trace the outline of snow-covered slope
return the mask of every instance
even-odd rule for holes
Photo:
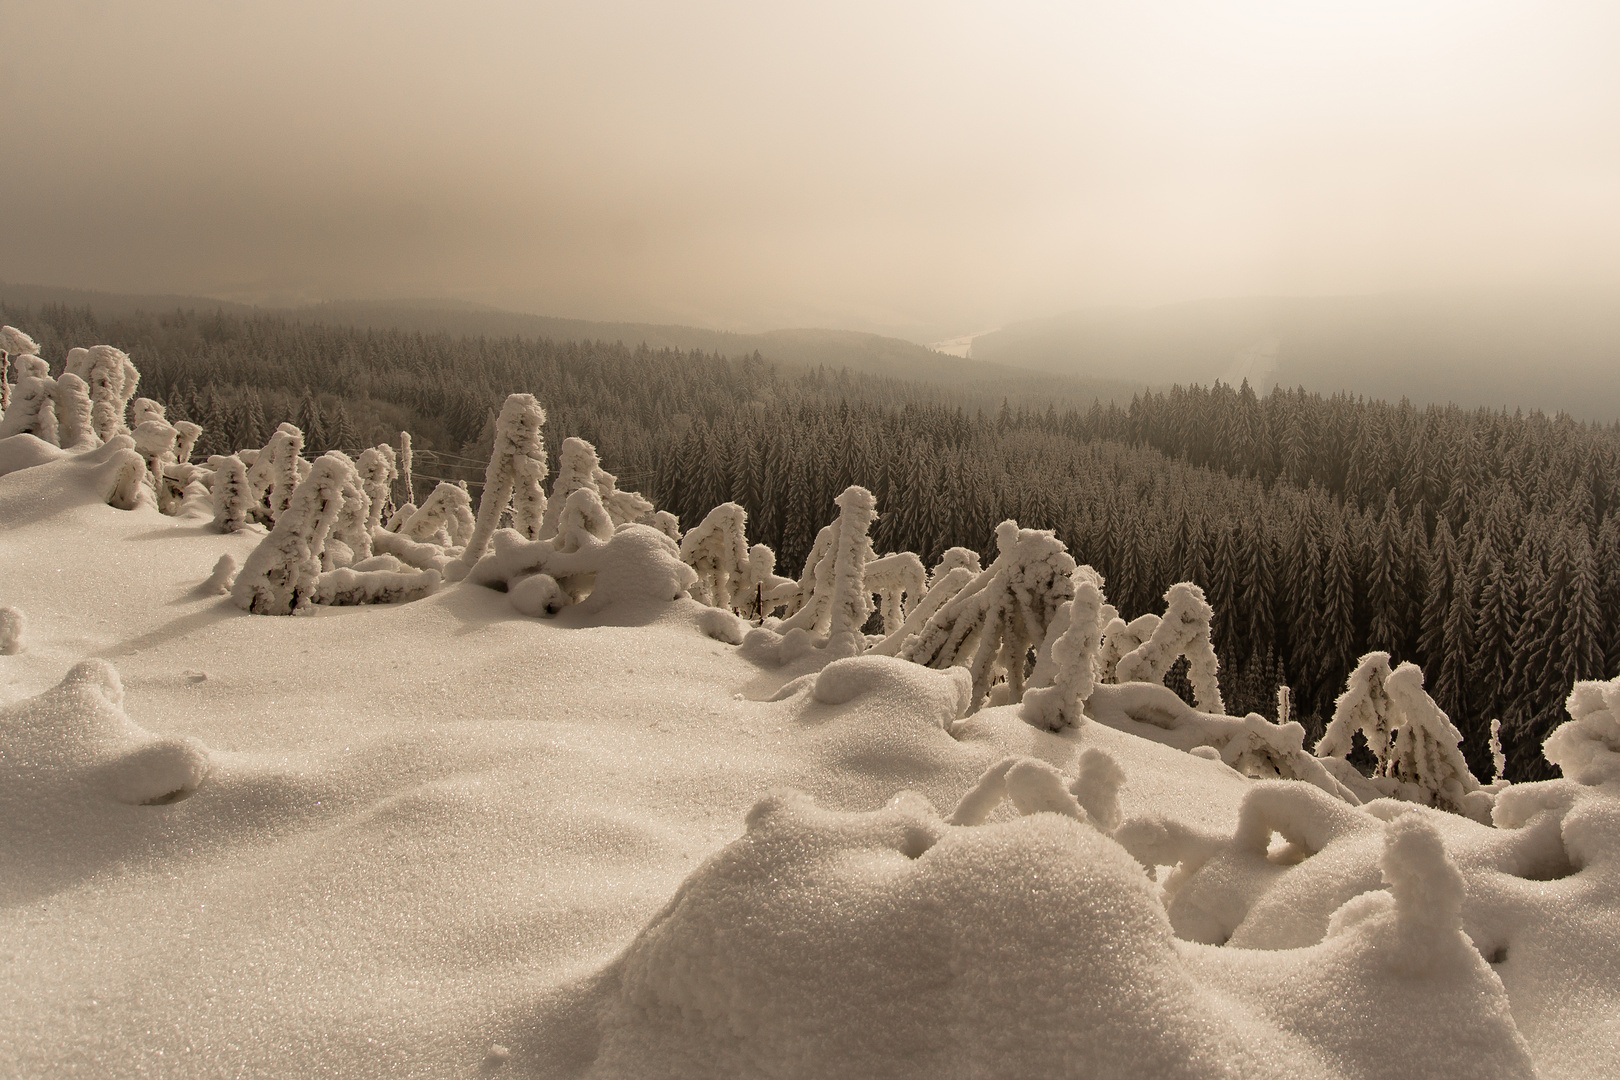
[[[0,1073],[20,1076],[1014,1076],[1599,1077],[1620,1074],[1620,796],[1573,780],[1511,789],[1497,801],[1498,829],[1411,804],[1348,805],[1303,782],[1247,780],[1226,765],[1094,721],[1053,735],[1027,725],[1014,705],[963,716],[972,680],[881,655],[759,668],[728,643],[713,610],[686,599],[527,619],[498,592],[463,583],[408,605],[320,609],[304,618],[257,617],[200,588],[224,553],[243,563],[264,533],[105,505],[93,455],[58,457],[0,476],[0,605],[25,613],[20,650],[0,663]],[[990,771],[979,793],[1006,794],[981,825],[948,824],[954,807]],[[1110,775],[1099,749],[1124,773],[1114,807]]]

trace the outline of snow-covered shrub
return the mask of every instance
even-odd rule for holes
[[[11,396],[7,370],[12,358],[30,355],[37,355],[39,347],[30,336],[14,326],[0,326],[0,418],[10,408]]]
[[[1124,773],[1107,753],[1092,747],[1082,755],[1080,776],[1071,782],[1049,763],[1028,757],[1009,757],[988,768],[962,799],[946,823],[957,826],[981,826],[1003,798],[1011,801],[1022,816],[1043,812],[1057,813],[1092,825],[1105,834],[1118,830],[1121,820],[1118,796],[1125,779]]]
[[[133,437],[126,433],[113,436],[97,449],[85,452],[84,461],[97,465],[96,472],[97,485],[106,503],[119,509],[132,510],[138,505],[143,491],[149,490],[146,483],[147,471],[145,459],[135,450]]]
[[[326,550],[329,545],[355,559],[367,544],[352,538],[365,531],[368,509],[357,471],[348,456],[334,450],[319,457],[270,532],[248,557],[231,590],[236,605],[256,614],[288,615],[307,611],[313,603],[360,603],[395,602],[416,598],[434,590],[440,582],[438,571],[405,572],[391,568],[371,570],[360,568],[371,563],[361,555],[359,568],[337,566]]]
[[[203,430],[201,426],[190,421],[182,420],[173,424],[177,434],[175,453],[175,460],[180,464],[190,463],[197,441]]]
[[[899,657],[931,667],[967,666],[973,678],[971,711],[981,707],[997,679],[1004,676],[1007,684],[1005,699],[1008,703],[1022,699],[1029,652],[1043,643],[1059,607],[1073,598],[1071,576],[1077,564],[1051,530],[1020,529],[1011,519],[997,526],[998,557],[929,618],[926,624],[900,647]]]
[[[418,543],[433,543],[443,547],[456,546],[466,543],[475,527],[469,493],[463,488],[450,482],[440,482],[419,508],[399,528],[398,533]]]
[[[1060,605],[1052,620],[1031,678],[1031,686],[1023,696],[1020,716],[1033,726],[1054,731],[1079,725],[1084,718],[1084,706],[1095,684],[1096,657],[1101,645],[1101,616],[1105,602],[1102,590],[1103,578],[1091,566],[1077,566],[1070,574],[1073,599]]]
[[[90,449],[101,444],[93,423],[93,408],[87,384],[78,376],[69,371],[55,379],[54,402],[58,431],[58,441],[64,449]]]
[[[1566,702],[1566,709],[1571,718],[1553,731],[1542,745],[1546,760],[1560,768],[1565,776],[1585,785],[1609,784],[1620,780],[1620,678],[1605,682],[1581,681],[1576,683]]]
[[[549,539],[557,535],[560,517],[569,496],[575,491],[585,488],[597,493],[595,476],[600,470],[599,458],[593,444],[576,437],[565,438],[559,448],[557,470],[550,495],[544,504],[543,517],[537,534],[530,538]],[[519,532],[529,532],[520,526]]]
[[[1217,679],[1218,663],[1211,641],[1212,612],[1199,586],[1184,582],[1173,585],[1165,594],[1166,612],[1147,640],[1119,658],[1115,666],[1115,675],[1118,682],[1162,682],[1175,660],[1184,655],[1189,661],[1188,675],[1199,709],[1219,715],[1225,710]]]
[[[153,420],[166,422],[166,409],[164,405],[150,398],[144,397],[137,397],[130,404],[128,412],[128,425],[132,431],[138,429],[141,424]]]
[[[282,422],[264,447],[257,452],[248,464],[247,477],[250,487],[254,515],[264,523],[273,524],[287,508],[302,478],[299,466],[304,442],[303,433],[293,424]]]
[[[347,464],[342,492],[343,496],[342,506],[331,530],[329,543],[347,548],[347,558],[328,557],[323,553],[322,564],[323,570],[330,570],[372,557],[373,547],[369,529],[370,512],[370,500],[357,469],[351,459],[340,451],[329,451]]]
[[[173,459],[177,436],[177,430],[161,418],[148,418],[134,425],[132,431],[136,449],[142,456],[147,472],[146,481],[153,490],[160,512],[171,513],[174,507],[169,500],[169,494],[163,481],[165,468]]]
[[[776,604],[784,609],[784,615],[791,618],[804,608],[815,588],[817,569],[828,556],[836,533],[834,525],[829,524],[818,531],[800,575],[792,589],[779,591]]]
[[[663,510],[656,510],[647,519],[646,524],[673,540],[678,544],[682,538],[682,532],[677,515]]]
[[[1422,976],[1447,961],[1478,965],[1478,955],[1462,928],[1465,880],[1445,850],[1442,838],[1434,823],[1419,814],[1409,812],[1387,823],[1381,873],[1388,891],[1372,891],[1355,896],[1332,915],[1325,936],[1330,940],[1354,933],[1365,936],[1391,970],[1408,977]]]
[[[278,517],[273,528],[249,556],[233,586],[232,597],[237,606],[256,614],[287,615],[307,610],[314,600],[325,542],[343,507],[345,483],[353,469],[345,457],[328,453],[314,462],[310,476],[293,491],[291,500]]]
[[[1189,752],[1202,749],[1245,775],[1260,779],[1301,780],[1353,806],[1365,801],[1355,788],[1339,780],[1332,761],[1316,758],[1304,749],[1305,729],[1300,723],[1275,724],[1255,712],[1239,718],[1202,712],[1182,700],[1173,690],[1158,684],[1143,682],[1108,684],[1096,682],[1086,702],[1086,716],[1093,721]]]
[[[27,620],[23,610],[13,606],[0,606],[0,655],[14,655],[21,651],[25,643]]]
[[[254,507],[254,493],[248,478],[247,467],[238,455],[228,455],[218,460],[213,474],[212,495],[214,510],[214,524],[220,531],[228,533],[239,531],[247,525]]]
[[[399,473],[393,448],[385,443],[362,451],[356,461],[356,466],[369,501],[368,531],[374,531],[381,525],[383,513],[391,503],[392,487]]]
[[[19,374],[15,392],[0,421],[0,439],[29,432],[50,445],[60,445],[55,404],[56,381],[49,376],[47,364],[37,356],[25,355],[15,358]]]
[[[1471,773],[1460,750],[1462,735],[1424,689],[1422,669],[1408,662],[1391,671],[1387,652],[1371,652],[1362,657],[1335,705],[1334,715],[1315,750],[1317,757],[1344,759],[1351,749],[1355,732],[1362,732],[1377,762],[1371,785],[1382,794],[1489,821],[1491,797]]]
[[[814,585],[803,607],[783,622],[778,629],[783,635],[798,628],[825,642],[848,640],[854,644],[857,652],[865,650],[861,630],[872,611],[872,597],[865,580],[865,570],[873,555],[869,531],[876,518],[875,499],[866,488],[851,485],[834,500],[841,510],[839,516],[828,528],[828,538],[822,557],[814,568]]]
[[[775,552],[765,544],[759,543],[748,549],[748,561],[739,592],[733,599],[737,610],[748,618],[761,619],[775,608],[775,600],[779,590],[793,590],[797,583],[791,579],[775,574]]]
[[[676,544],[654,528],[631,524],[611,531],[605,540],[582,529],[575,550],[563,551],[552,541],[530,541],[513,529],[500,529],[493,535],[488,553],[465,575],[468,583],[506,591],[515,608],[526,613],[554,613],[571,604],[583,615],[598,614],[611,607],[629,608],[620,614],[633,616],[684,597],[696,580],[695,572],[682,561]],[[578,492],[578,501],[595,500],[594,492]],[[527,581],[542,576],[548,581]]]
[[[127,405],[134,396],[139,382],[139,373],[132,361],[123,351],[107,345],[96,345],[88,349],[76,348],[69,350],[65,363],[65,371],[76,375],[86,383],[92,403],[92,422],[97,438],[106,443],[113,435],[128,432],[125,418]]]
[[[743,605],[756,597],[739,596],[748,580],[750,553],[746,539],[747,512],[738,503],[728,502],[715,507],[698,525],[687,531],[680,543],[681,559],[696,572],[698,580],[693,592],[693,598],[712,607],[730,609]]]
[[[541,485],[548,472],[542,432],[546,414],[533,396],[528,394],[508,395],[497,421],[493,446],[474,528],[457,563],[448,568],[447,578],[458,581],[483,556],[505,510],[511,505],[522,534],[531,539],[537,539],[540,509],[544,506]]]
[[[444,575],[447,569],[455,560],[456,550],[431,543],[416,542],[403,535],[379,528],[371,531],[372,549],[375,557],[384,555],[398,560],[401,564],[421,570],[434,570]]]
[[[869,591],[878,597],[884,636],[894,634],[904,623],[910,606],[914,606],[927,591],[927,572],[920,558],[910,551],[889,554],[873,560],[865,566],[866,584]]]
[[[557,523],[558,531],[549,542],[561,552],[572,553],[589,546],[594,542],[604,542],[611,538],[615,530],[610,518],[593,489],[580,487],[569,495]]]

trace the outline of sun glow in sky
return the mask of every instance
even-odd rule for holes
[[[171,290],[249,297],[456,296],[552,314],[687,322],[737,328],[814,324],[874,329],[927,339],[1090,304],[1161,302],[1220,295],[1530,286],[1614,288],[1620,274],[1620,4],[1572,2],[1308,2],[664,4],[114,4],[17,0],[0,7],[0,108],[1,279],[140,291]]]

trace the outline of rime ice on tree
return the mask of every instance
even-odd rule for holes
[[[127,405],[134,396],[141,376],[129,356],[121,350],[107,345],[97,345],[88,349],[75,348],[68,351],[64,370],[79,377],[87,384],[92,404],[92,421],[96,436],[104,443],[114,435],[129,431],[124,419]]]
[[[822,555],[813,568],[813,587],[802,608],[781,623],[777,630],[784,634],[798,628],[823,641],[843,640],[853,643],[856,651],[864,651],[864,639],[856,641],[872,609],[872,598],[865,580],[866,565],[874,558],[868,530],[876,519],[875,499],[867,489],[851,485],[835,501],[840,508],[840,516],[823,531],[825,543],[818,537],[817,545]]]
[[[1363,656],[1349,678],[1346,691],[1337,698],[1333,717],[1315,750],[1317,757],[1343,759],[1351,750],[1354,732],[1362,732],[1377,762],[1371,784],[1381,793],[1488,821],[1491,798],[1471,774],[1460,750],[1461,734],[1423,688],[1423,673],[1415,664],[1403,663],[1391,672],[1388,653],[1374,651]]]
[[[1216,714],[1225,713],[1217,678],[1218,661],[1211,642],[1212,612],[1199,586],[1184,582],[1172,585],[1165,595],[1166,613],[1154,628],[1149,638],[1118,659],[1114,673],[1119,682],[1139,681],[1161,683],[1176,659],[1184,655],[1189,661],[1188,675],[1199,709]]]
[[[696,526],[687,532],[680,542],[681,559],[697,573],[698,581],[693,593],[693,598],[712,607],[731,609],[748,603],[755,598],[742,595],[748,578],[750,563],[750,554],[746,539],[747,514],[743,507],[731,501],[716,507]]]
[[[1089,565],[1076,566],[1070,576],[1073,599],[1062,604],[1054,616],[1031,680],[1033,686],[1024,693],[1020,716],[1034,726],[1053,731],[1079,725],[1084,718],[1084,705],[1094,688],[1096,657],[1101,644],[1102,612],[1105,605],[1102,577]]]
[[[511,506],[524,534],[532,540],[539,524],[538,513],[543,503],[540,486],[548,472],[542,434],[546,414],[534,397],[528,394],[513,394],[508,396],[497,421],[493,447],[474,528],[457,563],[448,569],[452,581],[463,577],[484,553],[504,511]]]
[[[894,634],[903,625],[911,607],[915,606],[927,590],[927,572],[920,558],[913,552],[896,552],[874,559],[865,567],[866,585],[869,591],[878,597],[884,636]]]
[[[1077,564],[1051,530],[1021,529],[1010,519],[997,526],[998,557],[928,620],[921,630],[901,646],[899,657],[936,668],[967,666],[973,678],[970,712],[982,706],[998,676],[1006,675],[1006,701],[1020,701],[1024,690],[1024,674],[1029,652],[1043,643],[1060,605],[1073,599],[1071,576]]]

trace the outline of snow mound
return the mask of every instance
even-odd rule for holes
[[[697,582],[697,574],[680,559],[677,544],[650,525],[625,524],[601,538],[580,527],[558,535],[568,540],[571,550],[561,550],[552,540],[530,541],[513,529],[500,529],[492,535],[489,551],[467,572],[466,582],[507,592],[515,608],[526,614],[554,614],[567,606],[576,617],[631,623],[649,621]],[[525,579],[546,578],[526,585]]]
[[[25,432],[0,438],[0,476],[69,456],[69,452],[30,433]]]
[[[192,795],[210,773],[209,750],[194,739],[156,736],[135,724],[123,711],[123,688],[116,669],[104,660],[86,660],[74,666],[54,689],[0,710],[0,804],[12,806],[45,798],[76,801],[109,800],[130,805],[164,805]]]
[[[1289,954],[1210,949],[1177,943],[1151,881],[1124,849],[1091,826],[1048,765],[1026,759],[1008,762],[1002,780],[1024,817],[978,826],[950,825],[918,794],[903,792],[877,812],[840,813],[820,808],[799,791],[775,791],[748,812],[745,833],[693,873],[622,955],[585,991],[596,1038],[589,1075],[653,1077],[805,1076],[975,1077],[1065,1075],[1096,1077],[1336,1076],[1525,1077],[1534,1075],[1524,1041],[1513,1026],[1500,983],[1462,935],[1457,918],[1462,883],[1430,825],[1392,825],[1383,861],[1394,890],[1344,916],[1329,943]],[[1452,1036],[1392,1053],[1393,1035],[1402,1025]],[[1418,967],[1399,948],[1413,940],[1428,946]],[[1353,999],[1355,1023],[1342,1023],[1336,1003]]]

